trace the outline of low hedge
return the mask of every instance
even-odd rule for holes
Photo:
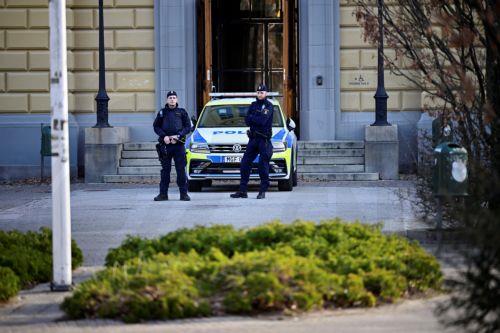
[[[16,295],[19,290],[19,279],[15,273],[11,269],[7,267],[0,267],[0,301],[4,302],[8,300],[12,296]]]
[[[29,288],[36,284],[50,281],[52,277],[52,233],[50,229],[46,228],[41,228],[39,232],[33,232],[31,231],[24,233],[17,231],[0,231],[0,268],[7,268],[14,273],[18,279],[17,288],[12,283],[11,293],[5,293],[11,296],[16,294],[19,288]],[[72,239],[72,267],[75,268],[81,265],[83,261],[83,255],[81,249],[77,246],[76,242]]]
[[[439,288],[442,280],[439,264],[416,243],[394,235],[390,236],[382,234],[380,226],[369,226],[358,223],[347,224],[337,219],[318,223],[299,221],[286,225],[277,221],[249,229],[237,230],[230,226],[199,227],[178,230],[156,239],[127,238],[120,247],[110,250],[106,259],[108,268],[77,287],[73,295],[63,302],[62,307],[71,318],[119,318],[127,322],[156,319],[194,317],[229,313],[250,314],[271,311],[287,311],[342,307],[371,306],[396,300],[407,295]]]

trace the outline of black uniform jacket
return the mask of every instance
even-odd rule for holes
[[[264,135],[270,139],[272,135],[273,109],[273,105],[268,99],[260,100],[256,99],[249,107],[247,115],[245,119],[246,124],[250,127],[250,131],[255,133],[256,132],[260,135]]]
[[[178,135],[181,139],[185,137],[191,130],[191,122],[187,113],[186,110],[177,106],[174,108],[169,108],[166,104],[165,108],[161,109],[158,113],[155,120],[153,125],[155,133],[159,136],[159,141],[162,142],[165,136],[169,136]]]

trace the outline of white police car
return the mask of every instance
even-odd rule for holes
[[[215,93],[210,95],[214,98],[206,104],[199,117],[192,135],[186,141],[185,146],[187,153],[187,171],[189,186],[189,190],[193,192],[200,191],[203,186],[211,186],[212,180],[240,180],[240,163],[248,141],[245,117],[249,106],[255,99],[255,94],[247,93]],[[278,101],[270,97],[277,94],[269,93],[268,97],[270,102],[274,105],[272,135],[273,154],[270,163],[269,177],[270,181],[277,181],[279,190],[284,191],[291,191],[297,183],[297,139],[294,133],[295,123],[284,115]],[[258,168],[258,162],[259,156],[257,156],[252,168],[250,179],[259,179]],[[241,95],[254,97],[236,97]]]

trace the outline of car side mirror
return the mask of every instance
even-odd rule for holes
[[[295,130],[296,126],[295,122],[290,118],[288,118],[286,122],[288,130],[291,131]]]
[[[195,128],[197,123],[197,117],[194,115],[190,118],[191,122],[191,131],[194,131]]]

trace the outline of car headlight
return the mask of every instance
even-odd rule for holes
[[[210,153],[209,147],[207,143],[191,143],[190,146],[190,151],[194,153]]]
[[[273,152],[283,152],[285,151],[287,147],[286,142],[272,142],[273,148]]]

